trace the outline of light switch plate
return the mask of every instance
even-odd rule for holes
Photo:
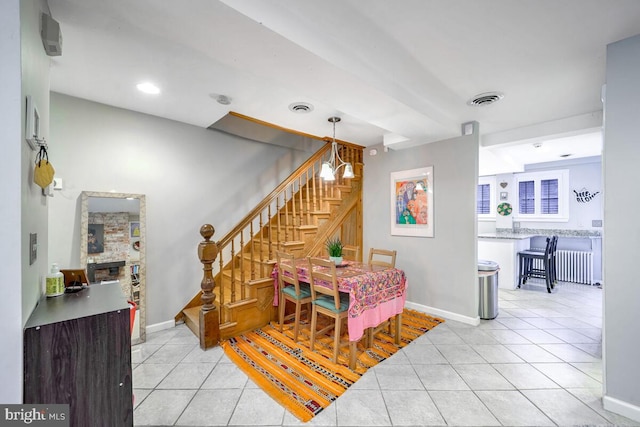
[[[602,220],[592,220],[592,227],[602,227],[603,225],[603,224]]]
[[[32,265],[37,259],[37,233],[30,233],[29,237],[30,237],[29,247],[30,249],[30,255],[29,259],[30,261],[30,265]]]

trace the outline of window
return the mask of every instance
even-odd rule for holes
[[[479,184],[477,194],[477,214],[490,214],[490,184]]]
[[[519,184],[519,212],[523,214],[535,214],[535,202],[534,181],[520,181]]]
[[[523,173],[515,175],[518,193],[518,204],[515,215],[519,221],[568,221],[569,193],[569,174],[568,170],[557,170],[553,171],[547,171]]]
[[[478,181],[476,205],[477,207],[477,215],[479,220],[495,220],[496,206],[496,180],[495,176],[489,176],[487,177],[479,177]]]
[[[558,214],[558,179],[549,179],[547,180],[541,180],[541,214]]]

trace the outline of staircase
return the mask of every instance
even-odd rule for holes
[[[362,247],[362,147],[340,141],[339,154],[343,160],[353,165],[355,177],[351,179],[336,178],[333,182],[322,181],[318,176],[323,161],[330,153],[330,143],[318,151],[262,201],[222,239],[216,242],[210,240],[215,232],[211,225],[204,225],[200,231],[204,240],[199,245],[198,251],[205,275],[201,284],[202,291],[191,300],[175,318],[176,322],[184,322],[199,338],[201,348],[205,349],[216,345],[220,341],[266,325],[277,316],[273,306],[274,290],[272,274],[276,250],[282,250],[292,253],[297,257],[325,255],[324,243],[330,236],[339,236],[343,243]]]

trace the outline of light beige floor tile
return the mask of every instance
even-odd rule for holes
[[[382,391],[383,396],[392,424],[398,426],[428,426],[433,425],[440,426],[445,424],[444,420],[429,395],[426,391]]]
[[[347,390],[334,404],[336,405],[338,424],[340,426],[388,426],[392,424],[388,414],[384,400],[380,391],[372,390]]]
[[[433,390],[469,390],[469,388],[462,378],[452,366],[448,365],[421,365],[417,366],[413,366],[425,388],[430,391]]]
[[[429,394],[448,425],[453,426],[498,426],[502,424],[497,420],[480,400],[473,391],[431,391]]]
[[[461,365],[454,365],[453,367],[471,389],[472,390],[513,390],[514,386],[509,382],[496,370],[490,364],[465,364]]]
[[[505,426],[555,426],[555,424],[518,391],[477,391],[476,394],[498,420]]]
[[[418,376],[411,365],[397,365],[379,364],[374,367],[377,379],[381,390],[424,390],[424,387]]]
[[[582,372],[573,366],[567,363],[537,363],[531,365],[537,369],[563,388],[596,388],[601,386],[601,382]]]
[[[285,409],[260,389],[244,389],[242,392],[229,422],[230,425],[258,425],[262,426],[267,425],[281,425],[284,417]]]
[[[484,359],[489,363],[524,363],[524,361],[514,353],[503,345],[499,344],[497,345],[472,345],[472,348]]]
[[[187,406],[196,392],[196,390],[153,390],[145,399],[134,411],[134,424],[138,426],[168,426],[174,424]]]
[[[561,389],[555,390],[523,390],[522,393],[547,416],[553,421],[560,426],[580,425],[604,425],[608,422],[595,411],[565,390]]]
[[[223,390],[201,390],[197,392],[176,423],[176,425],[185,426],[223,426],[227,425],[242,393],[242,389],[227,389]]]
[[[528,389],[545,389],[560,388],[560,386],[553,381],[551,379],[529,364],[523,363],[519,364],[497,364],[491,365],[504,377],[519,390]]]

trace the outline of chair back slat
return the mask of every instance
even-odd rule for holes
[[[300,288],[297,270],[295,264],[295,259],[294,255],[281,251],[276,251],[276,256],[278,272],[278,281],[279,289],[283,289],[286,283],[295,286],[296,295],[300,298]]]
[[[396,250],[390,250],[375,248],[370,248],[368,263],[371,266],[381,266],[389,268],[395,268],[396,256],[397,253]]]
[[[334,300],[336,310],[340,310],[340,299],[337,281],[336,267],[334,262],[329,260],[325,260],[321,258],[313,257],[308,257],[309,267],[309,273],[312,297],[313,301],[317,299],[317,293],[332,296]],[[330,285],[329,287],[318,284],[318,280],[324,282]]]
[[[343,258],[349,260],[354,261],[358,261],[359,259],[360,250],[359,246],[351,245],[344,245],[343,248]]]

